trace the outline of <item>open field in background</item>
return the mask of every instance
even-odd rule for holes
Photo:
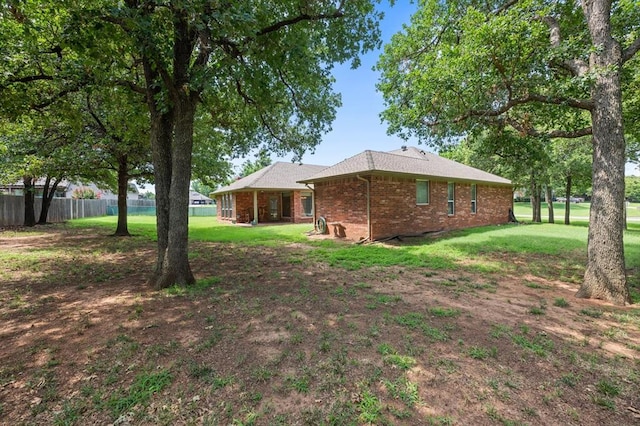
[[[590,209],[590,203],[586,202],[580,203],[570,203],[570,218],[574,218],[579,222],[588,221]],[[532,215],[531,203],[517,202],[514,205],[514,213],[518,219],[530,220]],[[627,207],[627,222],[640,221],[640,203],[629,203]],[[555,222],[560,223],[564,221],[565,207],[565,203],[561,203],[553,202]],[[548,222],[548,211],[547,202],[542,202],[542,218],[543,222]]]
[[[0,232],[0,416],[8,424],[234,424],[238,425],[347,424],[531,424],[636,424],[640,419],[640,309],[637,305],[621,308],[573,297],[585,269],[587,228],[583,226],[528,224],[488,227],[383,244],[355,245],[304,235],[311,225],[292,225],[245,227],[220,224],[212,217],[190,218],[190,258],[198,283],[193,287],[152,291],[143,283],[154,262],[154,217],[131,217],[132,238],[109,237],[115,228],[115,217],[79,220],[29,231]],[[624,241],[634,302],[640,302],[640,223],[630,223]]]

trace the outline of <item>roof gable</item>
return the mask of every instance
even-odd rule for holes
[[[270,165],[213,192],[213,194],[217,194],[235,191],[250,190],[270,190],[283,189],[287,190],[308,189],[305,185],[298,182],[326,168],[326,166],[303,164],[284,162],[277,162]]]
[[[414,147],[388,152],[372,151],[368,150],[340,162],[302,180],[303,183],[309,183],[336,178],[368,173],[383,173],[434,178],[491,183],[495,184],[510,185],[511,181],[501,177],[421,150]]]

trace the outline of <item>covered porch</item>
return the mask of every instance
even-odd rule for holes
[[[221,213],[221,219],[234,220],[238,223],[249,223],[253,224],[282,222],[289,223],[313,223],[313,191],[285,190],[254,190],[252,191],[240,191],[222,196],[220,202],[222,206]],[[229,208],[225,210],[225,204],[230,204]]]

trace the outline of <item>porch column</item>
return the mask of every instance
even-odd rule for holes
[[[254,191],[253,194],[253,205],[254,219],[254,223],[257,224],[258,224],[258,196],[257,191]]]

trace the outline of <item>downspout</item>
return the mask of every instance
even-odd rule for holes
[[[366,179],[362,178],[360,175],[356,175],[357,179],[365,182],[366,183],[367,191],[366,195],[367,201],[367,224],[368,234],[366,240],[370,240],[371,242],[371,227],[370,206],[370,182]]]
[[[315,189],[309,186],[309,184],[304,184],[312,193],[312,217],[314,228],[314,230],[318,230],[316,228],[316,218],[315,199]]]

